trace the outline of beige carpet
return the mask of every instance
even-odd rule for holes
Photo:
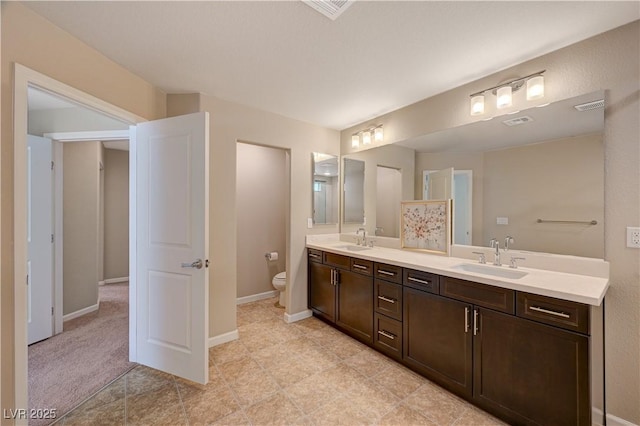
[[[44,341],[33,344],[28,348],[29,390],[29,409],[56,409],[58,419],[88,397],[136,365],[128,361],[128,283],[101,286],[99,290],[100,298],[99,310],[64,323],[64,332]],[[43,425],[53,421],[31,420],[30,425]]]

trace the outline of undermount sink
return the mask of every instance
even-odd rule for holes
[[[350,244],[352,245],[344,245],[336,247],[336,248],[341,249],[345,249],[351,251],[362,251],[371,249],[371,247],[356,245]]]
[[[464,263],[451,267],[454,269],[460,270],[468,272],[477,273],[499,277],[503,278],[514,279],[518,279],[524,277],[529,273],[524,271],[513,269],[506,267],[493,266],[489,265],[481,264]]]

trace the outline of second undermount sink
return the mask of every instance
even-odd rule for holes
[[[345,249],[351,251],[360,251],[369,250],[372,248],[370,247],[362,246],[358,245],[350,244],[348,245],[344,245],[336,247],[336,248],[341,249]]]
[[[493,266],[484,264],[463,263],[454,266],[451,268],[467,272],[477,273],[487,275],[491,275],[497,277],[511,279],[518,279],[527,275],[527,272],[506,267]]]

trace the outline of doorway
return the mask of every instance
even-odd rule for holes
[[[28,91],[28,213],[28,267],[29,277],[27,314],[28,324],[28,389],[29,407],[54,407],[61,416],[89,396],[133,367],[128,355],[129,207],[129,134],[128,125],[29,86]],[[50,392],[54,388],[74,389],[70,392]],[[39,241],[48,251],[48,256],[34,243]]]
[[[30,88],[55,95],[75,105],[79,105],[88,109],[129,125],[144,121],[144,119],[18,64],[16,63],[14,77],[14,217],[14,342],[14,381],[15,407],[28,407],[28,397],[27,314],[26,310],[18,307],[27,306],[27,292],[23,281],[27,274],[27,230],[26,215],[28,187],[27,158],[27,136],[29,132],[28,105],[28,93]]]

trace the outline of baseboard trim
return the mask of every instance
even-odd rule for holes
[[[129,281],[129,277],[120,277],[118,278],[114,278],[106,279],[103,281],[101,281],[100,280],[99,285],[104,285],[120,283],[127,282]]]
[[[293,314],[284,313],[284,318],[286,323],[291,323],[299,321],[308,318],[312,316],[312,311],[310,310],[306,310]]]
[[[270,298],[275,297],[279,295],[277,290],[272,290],[274,291],[270,291],[252,295],[237,298],[237,305],[253,302]]]
[[[595,407],[592,407],[592,426],[604,426],[604,415],[603,411]]]
[[[609,426],[639,426],[635,424],[610,414],[606,414],[606,425]]]
[[[209,348],[229,342],[239,339],[239,334],[237,328],[236,330],[218,335],[219,336],[210,337],[208,341]]]
[[[84,308],[69,314],[63,315],[63,322],[74,319],[87,314],[98,310],[99,308],[99,300],[98,303],[94,305]]]

